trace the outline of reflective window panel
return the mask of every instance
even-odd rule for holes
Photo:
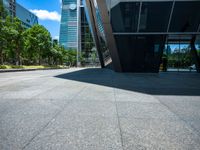
[[[142,5],[140,20],[139,31],[142,32],[166,32],[170,16],[172,6],[172,2],[143,2]]]
[[[114,32],[136,32],[137,30],[138,21],[139,11],[140,3],[138,2],[121,2],[113,8],[111,10],[111,21],[112,27]]]
[[[128,72],[158,72],[161,58],[165,43],[165,36],[163,35],[115,35],[115,37],[118,49],[120,60],[122,65],[123,71]]]
[[[172,32],[197,32],[198,26],[200,22],[200,1],[176,1],[175,4],[174,11],[173,13],[169,31]]]

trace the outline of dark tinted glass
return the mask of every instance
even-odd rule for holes
[[[169,32],[197,32],[198,26],[200,22],[200,1],[186,1],[182,2],[175,2],[174,12],[172,18]]]
[[[111,14],[111,19],[112,27],[114,32],[136,32],[137,30],[138,19],[139,13],[139,9],[140,3],[138,2],[121,2],[113,8],[112,7]]]
[[[81,45],[82,45],[81,49],[83,54],[84,54],[85,58],[89,57],[91,49],[93,48],[94,44],[93,45],[93,40],[90,30],[88,22],[86,18],[86,15],[83,7],[81,7]]]
[[[164,47],[165,40],[165,36],[161,35],[140,35],[142,36],[136,35],[116,35],[115,37],[118,50],[120,59],[122,65],[123,71],[144,72],[158,72],[159,70],[160,61]]]
[[[140,22],[140,32],[166,32],[169,20],[170,14],[171,12],[172,2],[143,2],[142,5],[141,15]]]

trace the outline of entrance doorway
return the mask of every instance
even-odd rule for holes
[[[161,68],[161,70],[165,71],[186,72],[196,72],[195,60],[193,59],[192,59],[190,42],[192,37],[191,35],[169,35],[167,38],[167,39],[163,53]],[[198,45],[197,46],[198,48]]]

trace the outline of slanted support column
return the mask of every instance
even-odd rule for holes
[[[105,66],[103,58],[101,51],[101,47],[99,41],[100,41],[99,38],[97,27],[95,19],[95,10],[93,5],[90,0],[86,0],[87,9],[89,16],[92,30],[93,34],[93,37],[95,42],[95,46],[96,46],[99,57],[100,63],[102,68],[106,67]]]
[[[159,51],[159,55],[160,59],[159,57],[159,62],[157,68],[159,69],[157,70],[159,73],[160,69],[160,65],[162,64],[163,60],[163,54],[166,42],[168,37],[167,36],[166,34],[164,37],[164,40],[162,41],[164,41],[161,46],[161,50]],[[166,67],[167,67],[167,66],[166,65]]]
[[[191,48],[191,52],[192,58],[195,62],[196,69],[199,74],[200,72],[200,59],[197,52],[195,45],[196,35],[194,35],[191,40],[190,44]]]
[[[104,0],[96,0],[99,10],[101,17],[106,39],[108,49],[109,49],[112,60],[113,66],[115,71],[120,72],[122,72],[122,69],[118,53],[116,44],[113,33],[109,18],[108,11],[106,4],[106,1]]]

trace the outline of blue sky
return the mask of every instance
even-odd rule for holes
[[[57,38],[59,35],[60,22],[61,6],[60,0],[17,0],[17,3],[21,4],[21,5],[29,10],[30,10],[38,16],[39,20],[39,24],[40,24],[46,27],[50,32],[52,36],[52,38]]]

